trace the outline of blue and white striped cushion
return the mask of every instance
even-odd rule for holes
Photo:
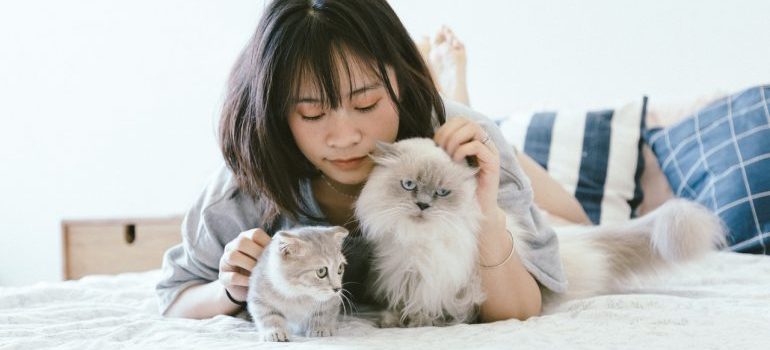
[[[770,116],[768,101],[770,86],[766,85],[748,89],[715,102],[676,124],[664,129],[654,129],[646,133],[648,141],[656,155],[675,195],[695,200],[716,212],[730,231],[728,241],[733,251],[768,254],[770,242]]]
[[[500,123],[501,130],[510,143],[527,154],[547,170],[549,174],[569,192],[575,195],[593,223],[602,224],[625,221],[634,216],[636,207],[642,202],[640,179],[644,164],[641,152],[642,140],[642,131],[647,98],[641,100],[614,110],[542,112],[512,115]]]

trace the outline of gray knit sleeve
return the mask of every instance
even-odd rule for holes
[[[224,246],[242,232],[256,227],[255,219],[252,213],[256,213],[255,204],[251,199],[239,194],[229,171],[224,168],[214,176],[185,217],[182,224],[182,243],[171,248],[164,255],[161,279],[156,286],[159,308],[162,315],[183,290],[195,285],[207,283],[217,279],[219,272],[219,262],[224,250]]]

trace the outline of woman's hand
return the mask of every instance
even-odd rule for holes
[[[498,150],[484,129],[477,123],[466,118],[459,117],[450,119],[435,132],[434,141],[448,153],[454,161],[460,161],[469,156],[475,158],[479,168],[479,172],[477,176],[478,184],[476,195],[486,222],[491,223],[500,219],[497,199],[500,177],[500,159]]]
[[[259,228],[242,232],[234,239],[225,245],[223,254],[219,263],[219,274],[218,279],[234,299],[241,301],[246,301],[250,273],[256,265],[262,252],[272,239],[266,232]]]

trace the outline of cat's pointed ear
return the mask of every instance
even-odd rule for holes
[[[399,154],[397,147],[392,144],[380,141],[376,141],[375,149],[369,156],[376,164],[385,165],[391,162],[397,158]]]
[[[349,235],[349,231],[343,227],[339,226],[333,227],[333,230],[330,231],[330,233],[336,240],[339,244],[342,244],[345,238]]]
[[[301,256],[305,254],[305,249],[303,241],[295,235],[286,231],[278,231],[274,237],[277,241],[279,251],[281,256],[285,257],[290,256],[297,257]]]
[[[463,173],[465,174],[466,179],[469,179],[477,177],[476,176],[480,171],[480,167],[476,166],[469,166],[465,168]]]

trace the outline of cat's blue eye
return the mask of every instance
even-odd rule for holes
[[[444,197],[448,196],[451,192],[452,191],[443,188],[439,188],[436,192],[436,195],[440,197]]]
[[[404,189],[408,191],[412,191],[416,189],[417,185],[416,182],[415,182],[411,180],[405,179],[401,181],[401,185]]]
[[[344,264],[340,264],[338,270],[338,275],[342,275],[344,271]]]
[[[327,276],[328,272],[328,271],[327,267],[320,267],[316,272],[318,278],[324,278]]]

